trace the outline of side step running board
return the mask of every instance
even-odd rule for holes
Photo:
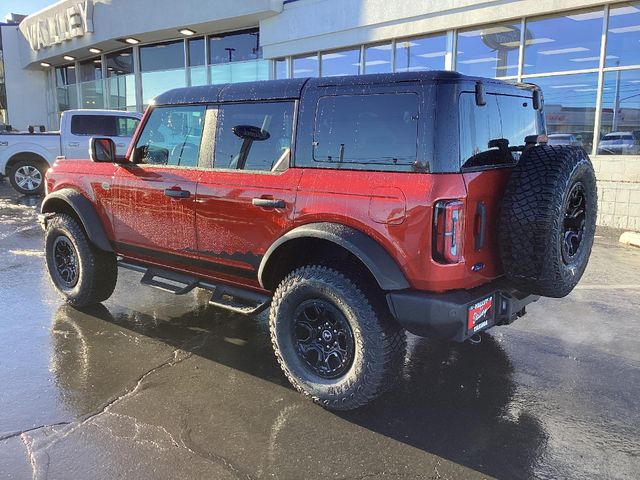
[[[148,268],[141,279],[141,283],[145,285],[155,287],[164,291],[180,295],[186,294],[198,285],[197,279],[171,271],[154,268]]]
[[[203,288],[213,293],[209,303],[214,306],[242,314],[249,315],[260,313],[270,305],[271,297],[266,295],[242,288],[202,281],[187,275],[155,267],[147,267],[119,260],[118,266],[143,273],[141,284],[157,288],[163,291],[179,295],[183,295],[191,291],[196,287]]]
[[[259,293],[239,288],[226,285],[216,285],[204,282],[200,282],[199,286],[213,292],[212,298],[210,299],[209,303],[214,306],[227,309],[242,314],[251,315],[259,313],[268,307],[271,301],[270,297]]]

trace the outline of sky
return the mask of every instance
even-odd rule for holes
[[[0,0],[0,22],[4,20],[7,14],[11,13],[26,14],[30,14],[39,10],[56,2],[58,0]]]

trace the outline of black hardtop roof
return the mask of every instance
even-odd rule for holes
[[[418,72],[409,72],[323,77],[271,80],[211,85],[173,89],[159,95],[154,99],[153,104],[158,105],[172,105],[244,101],[273,100],[299,98],[304,87],[315,87],[361,85],[388,84],[404,82],[420,82],[425,83],[442,82],[446,83],[459,82],[482,82],[486,84],[493,84],[504,89],[522,89],[531,90],[536,87],[532,84],[521,83],[517,84],[494,79],[468,76],[452,71],[420,71]]]

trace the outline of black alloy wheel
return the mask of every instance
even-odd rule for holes
[[[340,377],[351,367],[354,358],[355,344],[351,327],[342,313],[331,303],[322,299],[312,299],[301,303],[295,311],[292,333],[298,356],[311,371],[322,378],[329,379]]]
[[[53,253],[56,272],[62,284],[68,288],[72,288],[77,284],[79,273],[78,258],[76,250],[70,239],[66,236],[60,235],[54,240],[53,249]]]
[[[562,258],[565,264],[570,264],[579,252],[584,234],[586,221],[586,198],[584,188],[581,182],[574,184],[567,197],[564,220],[563,231]]]

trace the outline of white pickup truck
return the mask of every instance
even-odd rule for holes
[[[89,140],[92,136],[111,137],[116,145],[118,156],[124,156],[141,117],[140,113],[106,110],[70,110],[62,113],[60,131],[42,133],[12,132],[0,133],[0,175],[7,175],[13,187],[20,193],[28,195],[39,194],[44,190],[44,175],[48,167],[60,156],[69,159],[88,159]]]

